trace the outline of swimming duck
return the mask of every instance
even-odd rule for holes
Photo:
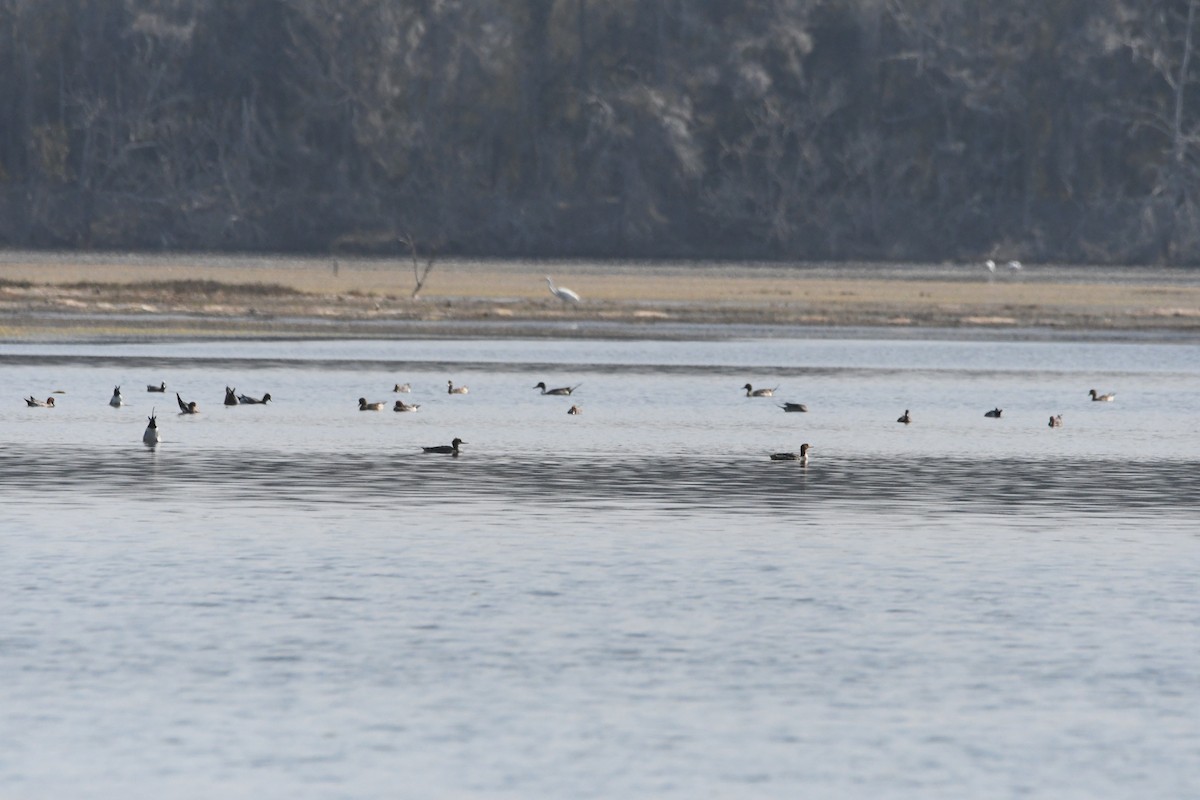
[[[1054,415],[1050,416],[1048,426],[1052,428],[1057,428],[1063,426],[1063,421],[1061,413],[1060,415]]]
[[[533,388],[541,389],[541,395],[549,395],[564,396],[571,395],[575,389],[576,389],[580,386],[578,385],[571,387],[561,387],[552,389],[548,389],[544,382],[538,382]]]
[[[161,441],[160,433],[157,427],[156,420],[156,416],[152,410],[152,414],[148,418],[148,425],[143,435],[143,443],[149,446],[154,446]]]
[[[411,393],[411,386],[409,383],[401,384],[396,383],[394,387],[393,391],[397,393]]]
[[[753,390],[751,383],[746,383],[743,388],[745,389],[747,397],[773,397],[774,392],[777,387],[769,389],[763,389]]]
[[[1115,393],[1100,394],[1094,389],[1089,390],[1089,395],[1093,401],[1107,402],[1111,402],[1115,400]]]
[[[266,404],[272,399],[270,393],[265,393],[261,399],[257,399],[253,397],[242,394],[237,395],[238,404]]]
[[[903,415],[896,420],[899,422],[905,424],[909,424],[912,422],[912,418],[908,409],[906,409]]]
[[[197,404],[195,401],[186,402],[182,400],[180,394],[176,391],[177,402],[182,414],[198,414],[199,412]]]
[[[463,386],[455,387],[452,381],[448,381],[448,394],[468,394],[468,386]]]
[[[803,443],[798,453],[792,452],[784,452],[774,453],[770,455],[770,460],[781,461],[799,461],[803,464],[808,464],[808,452],[811,448],[811,444]]]
[[[581,407],[577,405],[572,405],[568,410],[568,415],[581,415],[582,411]]]
[[[147,385],[146,390],[147,392],[160,393],[165,393],[166,389],[165,382],[161,382],[159,386]]]
[[[802,403],[788,402],[784,402],[780,407],[786,412],[807,412],[808,410],[806,405]]]
[[[123,399],[120,390],[120,386],[116,386],[112,397],[109,402],[109,405],[115,408],[120,408],[123,404]]]
[[[420,408],[420,404],[408,404],[398,399],[395,403],[393,410],[396,412],[415,412]]]
[[[985,412],[985,418],[1000,418],[1002,414],[1002,409],[997,407],[992,410]]]
[[[28,407],[35,407],[52,408],[56,405],[53,397],[48,397],[44,402],[37,400],[31,395],[29,398],[24,398],[25,401]]]
[[[459,453],[459,445],[466,443],[459,438],[455,437],[452,441],[450,445],[445,445],[426,447],[421,447],[424,453],[451,454],[457,456]]]
[[[381,411],[385,406],[385,402],[376,402],[368,403],[364,398],[360,397],[358,401],[360,411]]]
[[[236,394],[236,390],[227,386],[225,388],[225,394],[224,405],[229,406],[234,406],[239,404],[238,398]]]

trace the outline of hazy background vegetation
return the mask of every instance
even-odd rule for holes
[[[994,257],[1083,262],[1200,263],[1200,65],[1192,52],[1197,0],[283,0],[0,0],[0,245],[15,247],[400,252],[397,236],[459,254],[818,259],[950,259]]]

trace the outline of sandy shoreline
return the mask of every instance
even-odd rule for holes
[[[377,338],[424,335],[435,329],[450,335],[525,336],[664,336],[681,326],[783,326],[905,329],[942,328],[1000,332],[1021,329],[1082,332],[1186,335],[1200,332],[1200,275],[1167,281],[1155,272],[1146,280],[1094,280],[1083,270],[993,276],[963,269],[799,269],[782,266],[444,261],[435,264],[418,299],[411,298],[415,282],[411,260],[173,256],[141,256],[7,253],[0,261],[0,333],[6,340],[211,337],[344,337]],[[585,298],[579,306],[565,304],[550,295],[543,278],[547,273]]]

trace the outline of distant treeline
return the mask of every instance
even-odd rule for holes
[[[0,0],[0,245],[10,247],[407,252],[406,236],[423,252],[490,255],[938,260],[995,257],[1094,263],[1200,263],[1200,34],[1196,0],[353,0]]]

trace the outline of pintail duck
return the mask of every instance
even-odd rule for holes
[[[806,405],[802,403],[788,402],[784,402],[780,407],[786,412],[807,412],[808,410]]]
[[[109,405],[115,408],[120,408],[123,404],[123,400],[120,389],[120,386],[116,386],[109,402]]]
[[[393,411],[398,412],[415,412],[420,408],[420,404],[407,404],[400,400],[396,400]]]
[[[360,411],[380,411],[385,407],[385,403],[381,401],[368,403],[365,398],[361,397],[358,400]]]
[[[187,402],[183,401],[179,393],[176,391],[177,402],[182,414],[198,414],[199,412],[197,403],[194,401]]]
[[[1057,428],[1063,426],[1063,421],[1061,413],[1060,415],[1054,415],[1049,417],[1049,421],[1048,426],[1052,428]]]
[[[572,405],[568,410],[568,415],[582,415],[582,410],[579,405]]]
[[[781,461],[799,461],[806,465],[809,459],[808,452],[812,447],[809,443],[802,444],[799,452],[784,452],[774,453],[770,455],[770,460]]]
[[[468,394],[468,386],[463,386],[455,387],[452,381],[448,381],[448,394]]]
[[[761,389],[755,390],[749,382],[742,387],[745,389],[747,397],[773,397],[775,391],[778,387],[767,389]]]
[[[455,437],[452,441],[450,445],[445,445],[422,447],[423,453],[451,454],[456,456],[459,455],[459,446],[466,443],[459,438]]]
[[[992,410],[985,412],[985,418],[1001,418],[1003,410],[997,407]]]
[[[49,397],[44,401],[36,400],[32,395],[28,398],[24,398],[25,401],[28,407],[33,407],[52,408],[56,405],[53,397]]]
[[[909,424],[912,422],[912,418],[908,409],[906,409],[903,415],[896,420],[899,422],[905,424]]]
[[[236,390],[226,385],[225,390],[225,394],[224,405],[229,406],[234,406],[239,404],[238,398],[236,394]]]
[[[570,387],[561,387],[552,389],[548,389],[544,382],[539,382],[532,388],[541,389],[541,395],[570,396],[581,384]]]
[[[398,384],[397,382],[394,386],[393,392],[400,393],[412,393],[411,384],[407,383],[403,384]]]
[[[242,394],[237,395],[238,404],[266,404],[272,400],[270,393],[265,393],[261,399],[257,399],[253,397]]]
[[[146,390],[147,392],[158,393],[165,393],[166,387],[165,382],[161,382],[159,386],[147,385]]]
[[[1115,393],[1100,394],[1094,389],[1089,390],[1089,395],[1093,401],[1108,402],[1114,401],[1115,397]]]
[[[149,446],[153,446],[161,441],[160,433],[157,427],[155,414],[152,410],[152,414],[148,418],[148,425],[143,435],[143,443]]]

